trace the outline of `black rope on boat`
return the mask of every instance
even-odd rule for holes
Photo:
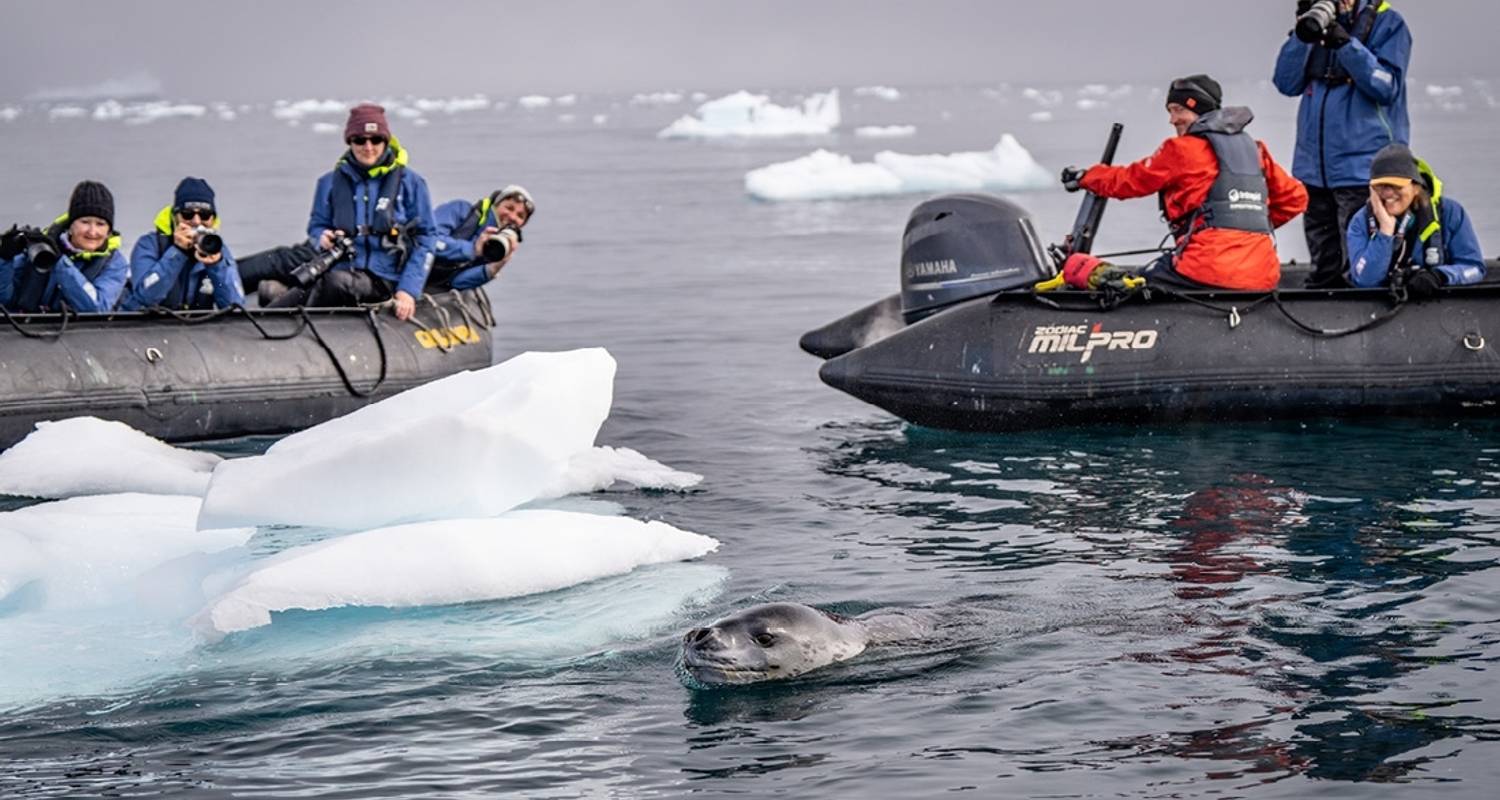
[[[29,330],[18,321],[9,309],[0,305],[0,314],[3,314],[8,324],[21,335],[26,338],[48,341],[57,341],[67,332],[69,321],[72,316],[71,310],[64,304],[60,328],[55,331],[37,332]]]
[[[447,334],[436,332],[422,321],[415,311],[407,321],[422,331],[427,333],[437,348],[445,354],[451,352],[453,346],[447,342]],[[428,295],[423,294],[423,299],[427,300],[436,308],[436,302]],[[439,314],[441,324],[441,314]]]
[[[367,399],[373,396],[386,379],[388,366],[386,349],[379,331],[376,307],[366,306],[366,320],[376,341],[380,357],[380,373],[374,384],[367,390],[363,391],[354,386],[333,349],[323,338],[307,313],[306,307],[298,307],[303,324],[311,333],[316,342],[328,356],[343,384],[350,394],[361,399]]]
[[[1388,321],[1398,315],[1406,306],[1405,300],[1396,303],[1389,309],[1366,322],[1349,328],[1329,330],[1317,328],[1298,319],[1287,309],[1280,299],[1279,292],[1274,292],[1273,296],[1277,309],[1296,327],[1312,335],[1324,338],[1336,338],[1350,335],[1372,329]]]

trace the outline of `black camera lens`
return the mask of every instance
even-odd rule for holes
[[[35,242],[27,246],[25,253],[28,262],[36,269],[42,271],[50,271],[60,259],[60,254],[52,242]]]
[[[220,235],[211,231],[206,231],[199,234],[196,240],[195,246],[198,251],[207,256],[212,256],[221,253],[223,249],[223,241]]]

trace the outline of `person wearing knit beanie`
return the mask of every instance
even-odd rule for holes
[[[351,108],[344,132],[344,140],[347,145],[357,136],[377,136],[388,141],[391,135],[384,108],[378,104],[364,103]]]
[[[155,228],[140,237],[132,250],[130,283],[120,302],[120,310],[133,311],[161,308],[177,310],[202,310],[221,309],[243,304],[245,300],[235,258],[218,230],[219,221],[213,188],[203,178],[187,177],[180,181],[174,191],[172,205],[163,208],[157,216]]]
[[[113,228],[115,214],[114,199],[109,189],[101,183],[85,180],[76,185],[70,198],[68,209],[69,220],[75,220],[85,217],[93,217],[104,221],[107,227]]]
[[[83,180],[72,191],[65,216],[43,231],[15,227],[0,237],[0,305],[12,311],[105,313],[114,309],[130,272],[129,264],[119,247],[119,236],[112,231],[116,211],[112,194],[102,183]]]

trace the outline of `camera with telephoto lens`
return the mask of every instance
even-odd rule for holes
[[[352,257],[355,245],[352,239],[346,235],[334,239],[330,249],[291,270],[289,276],[299,287],[307,287],[316,281],[337,263]]]
[[[509,256],[515,244],[522,240],[520,229],[513,225],[507,224],[496,234],[488,238],[482,248],[481,253],[484,260],[491,263],[502,261]]]
[[[0,237],[0,257],[8,259],[20,255],[36,270],[46,272],[53,268],[60,259],[61,255],[55,242],[42,230],[28,226],[14,226]]]
[[[1312,43],[1321,39],[1324,33],[1334,22],[1337,16],[1337,6],[1334,0],[1316,0],[1307,11],[1298,17],[1295,30],[1298,39],[1304,42]]]
[[[223,251],[223,240],[217,230],[202,226],[194,228],[194,248],[200,253],[206,256],[214,256]]]

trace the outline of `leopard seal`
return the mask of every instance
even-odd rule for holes
[[[871,646],[925,639],[932,630],[931,621],[913,611],[877,610],[851,618],[797,603],[781,602],[752,606],[688,631],[683,637],[676,667],[681,681],[693,688],[748,684],[788,679],[858,656]]]

